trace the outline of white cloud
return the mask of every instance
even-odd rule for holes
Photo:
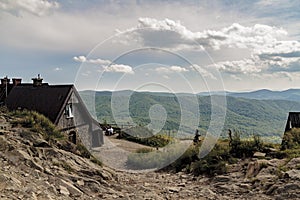
[[[170,77],[166,75],[163,75],[163,78],[168,79],[170,79]]]
[[[74,60],[78,62],[82,62],[80,63],[86,62],[86,57],[84,56],[74,56],[73,59]]]
[[[241,81],[243,80],[239,77],[233,74],[231,74],[230,77],[235,80],[237,81]]]
[[[183,67],[177,66],[171,66],[167,67],[159,67],[154,70],[160,73],[172,73],[176,72],[179,73],[184,72],[188,72],[189,70]]]
[[[59,7],[59,3],[54,1],[42,0],[2,0],[0,3],[0,10],[3,10],[11,13],[15,15],[19,15],[23,13],[21,12],[27,12],[35,15],[42,16],[48,14],[51,10],[56,9]]]
[[[128,65],[120,64],[113,63],[113,62],[109,60],[97,59],[89,59],[84,56],[74,56],[73,59],[75,61],[83,63],[89,63],[99,65],[102,69],[98,71],[114,72],[119,73],[135,74],[132,67]]]
[[[216,78],[213,74],[203,67],[200,66],[196,64],[192,64],[194,65],[190,66],[190,68],[198,72],[198,74],[199,72],[201,76],[210,78],[216,80]]]
[[[134,72],[131,66],[120,64],[111,64],[113,65],[106,66],[104,69],[104,71],[109,72],[114,72],[123,73],[130,74],[134,74]]]
[[[226,61],[217,63],[213,65],[210,65],[216,67],[219,71],[235,74],[249,74],[258,73],[262,71],[262,67],[259,62],[258,64],[253,58],[249,58],[251,59],[246,59],[234,61]]]
[[[84,56],[76,56],[72,58],[74,59],[73,60],[77,61],[78,62],[85,63],[83,62],[89,63],[103,65],[108,65],[112,63],[110,60],[96,59],[88,59]]]
[[[159,20],[151,18],[139,18],[137,26],[133,28],[123,31],[120,39],[138,42],[144,46],[152,46],[173,49],[177,50],[186,48],[202,50],[203,48],[211,48],[217,50],[223,47],[240,48],[250,48],[255,49],[277,41],[278,39],[287,35],[287,32],[281,28],[258,24],[250,27],[243,26],[237,23],[231,25],[220,30],[207,30],[199,32],[193,32],[182,25],[180,21],[174,21],[169,19]]]
[[[54,71],[62,71],[62,68],[58,67],[54,68]]]

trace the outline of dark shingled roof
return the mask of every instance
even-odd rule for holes
[[[32,84],[21,84],[23,85],[16,86],[12,89],[8,96],[6,100],[6,105],[9,110],[25,109],[37,111],[42,114],[49,118],[53,123],[56,123],[58,118],[61,111],[64,107],[64,105],[68,99],[68,98],[72,91],[73,85],[52,85],[44,84],[41,86],[34,87]]]
[[[289,112],[289,114],[287,122],[285,131],[288,131],[292,129],[290,128],[300,128],[300,112]]]

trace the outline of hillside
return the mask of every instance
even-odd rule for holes
[[[26,200],[51,199],[65,200],[78,199],[162,199],[263,199],[299,199],[300,195],[299,191],[300,173],[299,167],[300,159],[294,158],[290,160],[270,159],[264,159],[238,160],[237,163],[226,166],[228,172],[210,177],[203,175],[195,176],[182,171],[177,173],[170,171],[164,171],[144,173],[134,173],[115,171],[105,166],[100,166],[82,151],[76,151],[78,146],[67,141],[45,118],[41,117],[45,122],[41,123],[37,119],[33,125],[30,120],[33,116],[28,113],[22,113],[17,115],[0,111],[0,122],[1,126],[0,133],[0,200],[13,200],[22,199]]]
[[[256,134],[268,137],[275,137],[276,141],[278,142],[283,133],[288,113],[290,111],[300,110],[300,102],[284,100],[274,100],[270,99],[266,100],[251,99],[238,97],[227,96],[227,110],[225,124],[223,133],[225,134],[228,129],[236,129],[242,131],[245,136]],[[162,105],[165,109],[168,115],[167,120],[163,128],[165,130],[177,130],[179,126],[181,115],[180,104],[177,97],[173,94],[166,93],[134,92],[130,98],[129,105],[130,116],[136,124],[146,125],[150,122],[149,113],[151,106],[158,104]],[[114,123],[111,108],[111,92],[96,92],[95,97],[95,104],[98,120],[103,121],[105,120],[110,123]],[[210,96],[198,96],[200,119],[199,127],[201,132],[204,133],[207,129],[209,124],[211,112]],[[192,107],[195,106],[195,102],[189,101],[190,94],[179,94],[180,98],[184,98],[187,103],[186,104]],[[119,116],[124,117],[122,123],[126,124],[128,121],[125,108],[120,110]],[[130,94],[129,90],[124,92],[117,92],[117,96],[121,97]],[[192,113],[190,107],[187,111],[189,115],[194,115],[197,113]],[[88,98],[87,92],[83,96],[84,100]],[[191,124],[183,124],[187,127]]]
[[[266,89],[262,89],[262,90],[253,91],[249,92],[225,92],[227,96],[238,97],[246,98],[250,99],[267,100],[283,100],[296,101],[300,101],[300,89],[291,89],[280,91],[274,91]],[[215,95],[221,94],[223,92],[214,92],[210,93],[206,92],[199,93],[200,96],[204,96]]]
[[[100,166],[89,154],[84,148],[69,142],[58,132],[51,128],[47,128],[47,123],[41,124],[37,121],[34,127],[29,128],[28,117],[34,117],[29,114],[23,114],[18,116],[6,113],[0,111],[0,124],[6,123],[6,130],[0,130],[0,199],[77,199],[99,198],[99,191],[106,191],[105,186],[108,180],[112,180],[112,171]],[[46,137],[55,133],[55,137]],[[49,127],[53,126],[49,123]]]

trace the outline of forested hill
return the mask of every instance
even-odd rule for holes
[[[237,97],[241,97],[250,99],[267,100],[285,100],[296,101],[300,101],[300,89],[291,89],[280,91],[274,91],[266,89],[262,89],[262,90],[253,91],[249,92],[225,92],[227,96]],[[201,96],[207,96],[211,94],[207,92],[203,92],[198,94]],[[220,92],[212,92],[212,94],[218,94],[222,92]]]
[[[300,111],[300,103],[295,101],[281,100],[264,100],[250,99],[238,97],[227,96],[227,109],[224,130],[224,134],[229,129],[235,129],[243,132],[245,136],[255,134],[271,137],[276,136],[277,140],[283,133],[287,117],[289,111]],[[127,96],[132,93],[129,103],[129,110],[131,117],[135,123],[143,125],[150,123],[149,112],[151,106],[158,104],[164,107],[168,115],[167,120],[163,129],[166,130],[177,130],[180,124],[181,114],[180,104],[178,98],[184,98],[188,100],[191,95],[187,94],[155,93],[157,92],[142,92],[120,91],[115,93],[118,97]],[[105,120],[110,123],[114,123],[111,110],[111,98],[112,92],[103,91],[103,92],[95,92],[95,99],[96,113],[99,121]],[[198,96],[198,97],[200,116],[200,122],[199,126],[201,131],[205,132],[209,124],[211,112],[210,96]],[[80,92],[84,100],[91,98],[88,94],[92,91]],[[190,106],[195,106],[192,101]],[[126,123],[126,117],[124,117],[124,123]],[[124,116],[126,115],[124,109]]]

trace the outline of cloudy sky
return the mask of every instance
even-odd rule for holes
[[[141,0],[132,1],[80,0],[0,0],[0,76],[21,77],[26,81],[39,74],[48,82],[52,84],[75,83],[79,89],[116,90],[128,89],[137,90],[148,90],[178,92],[194,92],[218,90],[241,91],[246,91],[266,88],[274,90],[282,90],[290,88],[300,88],[300,0],[229,0],[219,1],[209,0],[205,1],[193,0],[174,1],[162,0],[145,1]]]

